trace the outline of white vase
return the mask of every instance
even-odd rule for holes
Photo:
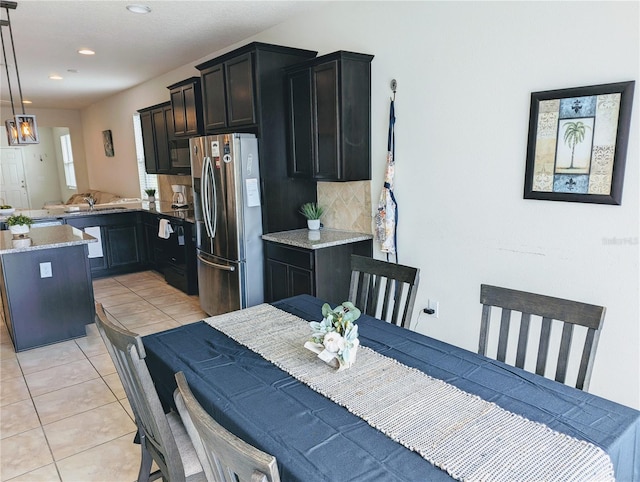
[[[20,235],[27,234],[29,231],[29,225],[24,224],[22,225],[13,225],[9,226],[10,232],[14,235]]]
[[[308,229],[311,230],[319,230],[320,228],[320,220],[318,219],[308,219],[307,221]]]
[[[155,201],[155,196],[148,196],[148,202],[150,203],[154,203]]]

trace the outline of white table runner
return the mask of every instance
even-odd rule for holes
[[[302,346],[312,334],[307,321],[267,304],[204,319],[208,324],[255,352],[318,392],[361,418],[394,440],[417,453],[458,480],[511,482],[518,481],[615,481],[611,459],[601,448],[553,430],[543,424],[531,421],[491,403],[362,346],[358,350],[357,363],[349,369],[339,372],[325,364]]]

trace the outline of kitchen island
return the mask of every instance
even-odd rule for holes
[[[86,336],[85,325],[94,322],[94,298],[88,256],[88,244],[98,242],[95,238],[69,225],[34,228],[24,237],[15,237],[8,231],[0,231],[0,297],[2,301],[2,313],[16,351],[20,351],[79,337]]]

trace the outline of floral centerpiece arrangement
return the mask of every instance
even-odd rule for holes
[[[330,304],[324,304],[322,308],[323,321],[319,322],[310,322],[309,325],[313,332],[310,340],[305,343],[305,348],[317,353],[319,358],[329,364],[341,370],[351,367],[355,362],[357,349],[359,345],[358,332],[358,327],[354,322],[360,317],[361,311],[350,302],[346,301],[332,310]]]

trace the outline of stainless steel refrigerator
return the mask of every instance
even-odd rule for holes
[[[264,299],[262,225],[259,166],[257,138],[252,134],[224,134],[194,138],[189,140],[193,186],[197,244],[197,264],[200,302],[202,309],[211,316],[262,303]]]

